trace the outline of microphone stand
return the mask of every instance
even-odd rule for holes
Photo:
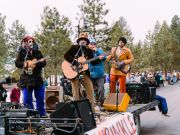
[[[119,97],[118,94],[119,96],[119,91],[116,87],[116,112],[118,112],[118,108],[119,100],[118,102]]]
[[[24,60],[25,63],[27,60],[29,49],[28,48],[24,48],[26,49],[26,54]],[[30,95],[29,86],[26,86],[27,90],[27,94],[29,101],[30,99]],[[23,73],[27,75],[24,76],[28,75],[28,71],[26,74],[25,72],[25,68],[23,66]],[[28,67],[28,62],[27,64],[27,69]],[[28,79],[28,77],[25,78]],[[30,109],[32,109],[31,107]],[[32,100],[32,102],[33,102],[33,101]]]
[[[119,101],[118,101],[119,100],[119,91],[117,87],[117,83],[116,83],[116,112],[118,112],[118,104],[119,104]],[[115,48],[115,52],[114,52],[114,59],[115,59],[115,61],[119,61],[117,60],[116,52],[118,47]],[[119,82],[119,83],[121,83]],[[120,85],[120,84],[119,84]]]

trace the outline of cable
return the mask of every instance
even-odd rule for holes
[[[60,131],[70,134],[74,132],[77,128],[79,123],[80,123],[78,118],[76,121],[76,124],[73,130],[69,131],[58,128],[56,128],[52,131],[51,135],[54,133],[54,130]]]

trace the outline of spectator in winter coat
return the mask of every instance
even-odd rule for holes
[[[7,92],[5,88],[4,88],[2,84],[0,84],[0,103],[2,101],[6,101],[7,96]]]
[[[18,103],[20,103],[20,98],[21,92],[19,87],[19,83],[17,83],[17,85],[11,90],[10,97],[11,102]]]
[[[154,76],[153,77],[153,73],[149,72],[147,76],[147,80],[149,84],[149,87],[157,87],[157,83]]]

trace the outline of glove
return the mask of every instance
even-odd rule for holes
[[[121,62],[120,61],[117,65],[117,68],[118,70],[123,69],[125,65],[124,61]]]

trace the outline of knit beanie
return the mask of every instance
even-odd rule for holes
[[[127,42],[126,38],[122,37],[120,37],[118,41],[119,44],[119,41],[122,41],[125,45]]]

